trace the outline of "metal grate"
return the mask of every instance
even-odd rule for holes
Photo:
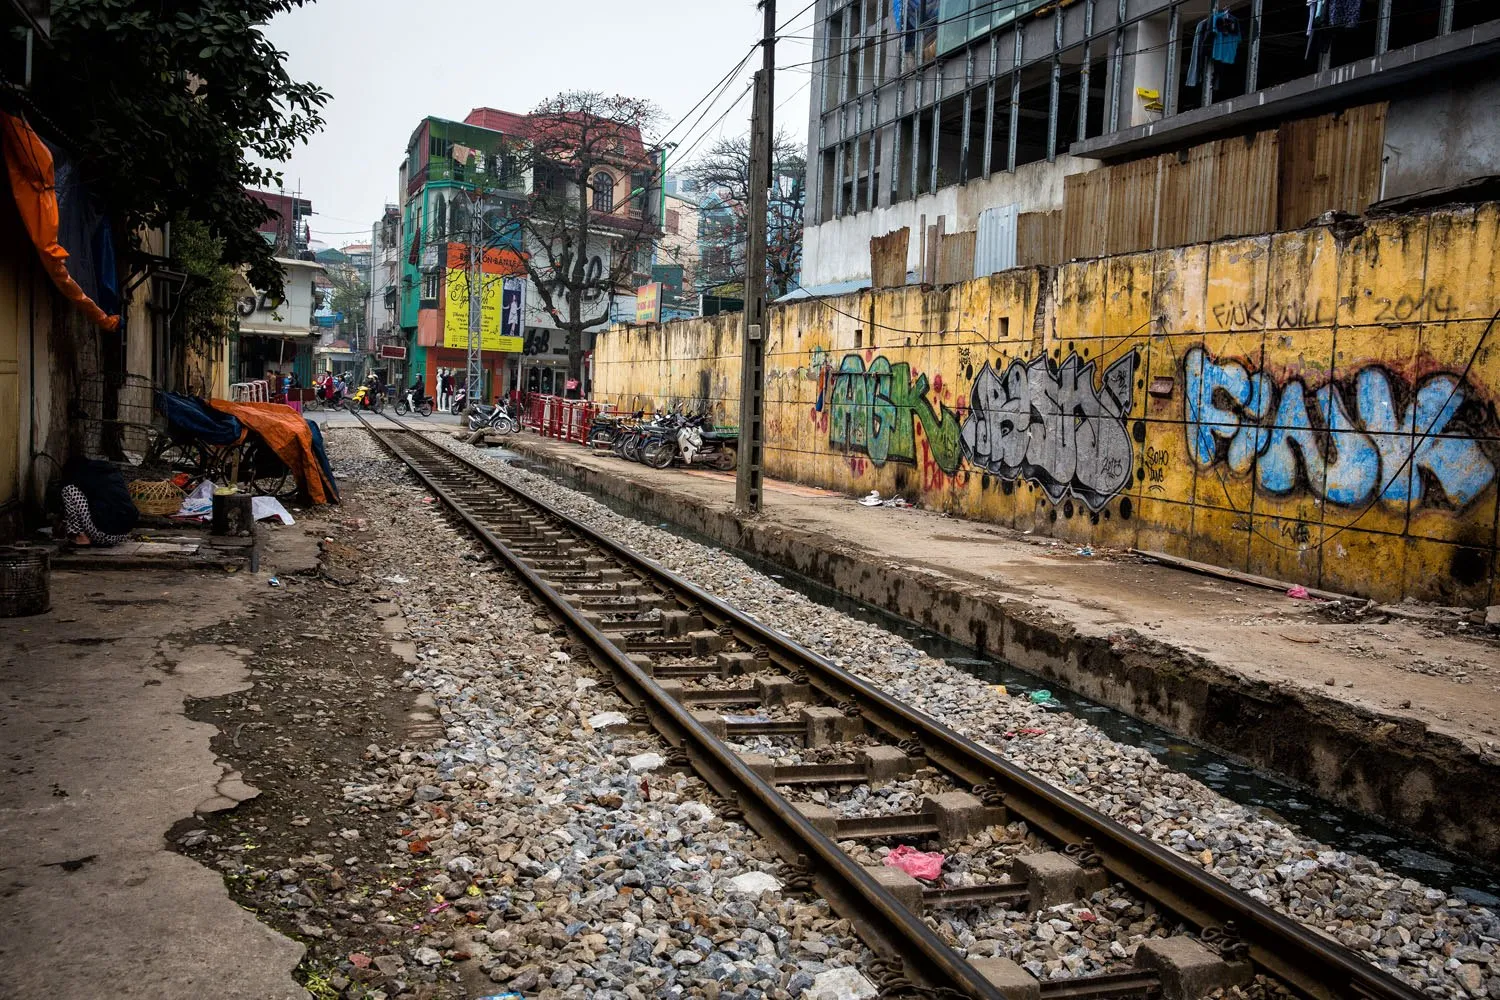
[[[71,417],[80,436],[79,444],[86,457],[140,465],[148,453],[158,432],[165,429],[165,420],[154,412],[153,403],[154,386],[148,378],[132,374],[92,374],[81,378]]]

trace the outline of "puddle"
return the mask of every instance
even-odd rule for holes
[[[819,583],[756,556],[723,547],[697,533],[670,524],[638,506],[584,490],[598,502],[620,514],[706,546],[730,552],[751,567],[816,602],[899,635],[919,649],[989,683],[1005,685],[1010,692],[1022,695],[1045,688],[1059,707],[1085,720],[1119,743],[1143,748],[1172,770],[1188,774],[1237,804],[1268,811],[1303,834],[1339,850],[1369,856],[1390,872],[1412,878],[1478,905],[1500,907],[1500,875],[1436,845],[1424,842],[1377,819],[1332,803],[1304,788],[1068,690],[1051,681],[1015,667],[875,607],[843,595]],[[512,460],[511,464],[578,491],[580,487],[565,477],[524,460]]]

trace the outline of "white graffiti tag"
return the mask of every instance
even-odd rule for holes
[[[970,411],[961,431],[963,455],[977,468],[1004,479],[1025,478],[1036,482],[1054,504],[1071,495],[1097,512],[1130,481],[1134,449],[1124,421],[1131,405],[1133,378],[1139,360],[1134,350],[1104,370],[1101,389],[1094,388],[1095,363],[1072,354],[1060,365],[1043,356],[1026,363],[1013,360],[1001,376],[987,362],[973,384]]]

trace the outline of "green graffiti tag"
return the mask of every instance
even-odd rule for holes
[[[891,363],[883,356],[874,358],[867,369],[859,354],[846,355],[832,377],[829,395],[829,440],[833,446],[866,454],[877,467],[891,461],[915,464],[918,459],[913,421],[921,422],[933,462],[946,474],[956,473],[960,462],[960,423],[955,414],[940,404],[937,411],[927,397],[929,384],[926,374],[918,374],[913,382],[909,362]]]

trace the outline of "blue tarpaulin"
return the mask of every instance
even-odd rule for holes
[[[234,417],[210,408],[201,399],[178,393],[156,392],[156,406],[168,422],[169,433],[177,440],[190,438],[212,445],[227,445],[239,441],[243,432],[240,422]]]

